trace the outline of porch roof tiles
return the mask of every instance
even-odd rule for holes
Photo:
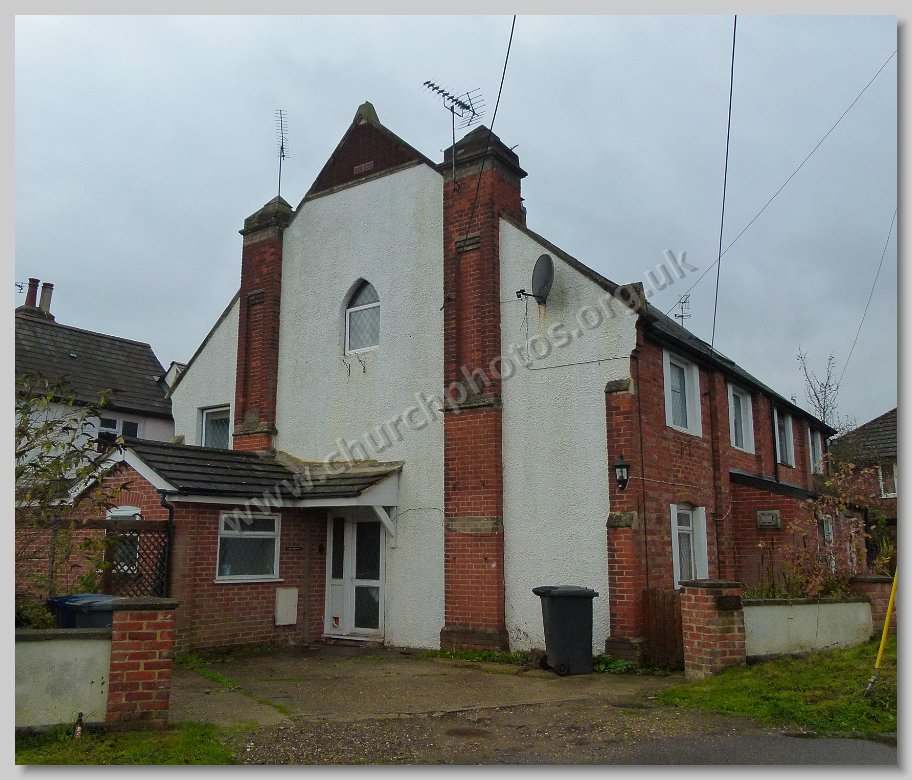
[[[285,499],[335,497],[342,498],[356,496],[401,469],[403,462],[355,461],[341,461],[332,463],[303,461],[283,453],[274,455],[127,438],[123,446],[182,495],[227,496],[238,498],[255,498],[265,494]]]

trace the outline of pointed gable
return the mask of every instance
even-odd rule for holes
[[[381,124],[373,107],[368,101],[358,108],[351,125],[317,177],[307,194],[305,200],[338,188],[399,168],[422,163],[435,167],[434,163],[390,131]]]

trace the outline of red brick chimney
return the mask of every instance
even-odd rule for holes
[[[281,197],[276,197],[257,212],[246,219],[241,233],[243,240],[234,419],[233,448],[239,450],[267,451],[273,449],[273,437],[276,432],[275,421],[279,341],[283,232],[293,217],[292,207]]]
[[[446,151],[438,169],[444,176],[444,386],[452,389],[459,382],[444,416],[445,564],[445,624],[440,637],[442,648],[508,649],[508,638],[504,620],[502,415],[500,381],[490,367],[501,352],[499,229],[501,213],[523,220],[519,181],[525,176],[517,156],[485,127],[479,127]]]
[[[54,316],[49,312],[54,285],[46,281],[41,287],[40,300],[38,294],[40,280],[36,278],[29,278],[28,287],[24,304],[16,308],[16,313],[54,321]]]

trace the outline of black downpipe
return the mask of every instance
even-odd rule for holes
[[[172,550],[174,535],[174,506],[166,500],[166,491],[160,491],[160,505],[168,510],[168,518],[165,563],[165,579],[162,597],[170,597],[171,589],[171,572]]]

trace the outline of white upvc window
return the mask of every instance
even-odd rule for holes
[[[704,579],[708,577],[708,562],[705,507],[693,507],[687,504],[670,504],[670,510],[674,587],[678,590],[681,581],[693,579]]]
[[[666,418],[666,424],[670,427],[698,436],[702,436],[699,371],[696,365],[665,350],[663,354],[664,383]]]
[[[729,383],[729,413],[731,446],[749,453],[755,452],[754,445],[753,415],[752,398],[750,393]]]
[[[823,459],[822,436],[819,430],[815,430],[809,426],[808,436],[809,446],[810,470],[812,474],[823,474]]]
[[[98,425],[98,437],[113,440],[120,436],[138,438],[139,436],[139,423],[135,421],[125,420],[121,418],[104,416],[99,418]]]
[[[781,412],[776,408],[774,412],[776,427],[776,446],[777,462],[781,464],[793,467],[795,463],[793,437],[793,427],[791,415]]]
[[[347,306],[345,316],[345,353],[349,354],[363,352],[374,349],[379,345],[380,321],[380,304],[379,297],[374,287],[365,280],[354,292]]]
[[[210,408],[201,409],[200,442],[201,446],[222,449],[230,449],[230,405]]]
[[[243,516],[234,512],[224,512],[219,518],[219,528],[216,581],[238,581],[277,580],[279,575],[280,517],[272,515]]]
[[[898,492],[897,487],[896,462],[884,464],[878,466],[881,490],[881,497],[886,498],[896,498]]]
[[[123,574],[135,574],[138,569],[140,538],[138,533],[118,531],[114,529],[106,529],[106,535],[112,537],[109,543],[111,547],[110,557],[113,572]],[[106,514],[108,520],[137,520],[142,518],[140,507],[123,505],[110,508]]]

